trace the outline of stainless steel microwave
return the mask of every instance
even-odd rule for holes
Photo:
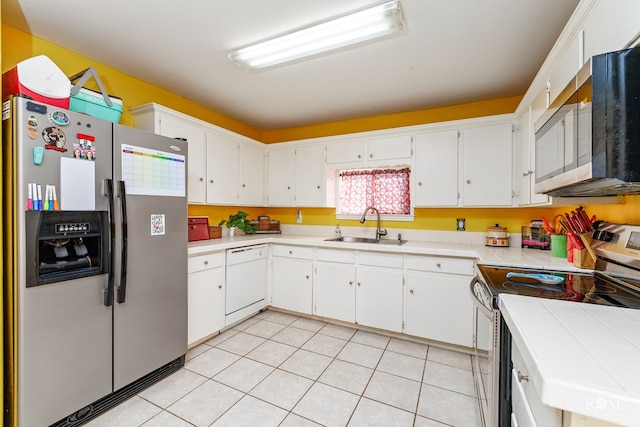
[[[553,196],[605,196],[630,193],[640,193],[640,47],[593,56],[555,100],[535,125],[535,168],[536,174],[535,191]]]

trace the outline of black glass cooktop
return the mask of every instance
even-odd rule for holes
[[[579,302],[628,308],[640,309],[640,278],[636,279],[625,278],[624,280],[598,272],[592,274],[533,270],[479,265],[483,280],[495,299],[501,293],[505,293],[560,300]],[[523,277],[506,278],[509,272],[525,274],[541,274],[552,275],[564,279],[561,283],[554,284],[544,283],[535,278]]]

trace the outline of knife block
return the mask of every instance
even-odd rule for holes
[[[583,269],[595,269],[595,262],[587,250],[588,249],[581,249],[573,248],[573,262],[574,266]]]

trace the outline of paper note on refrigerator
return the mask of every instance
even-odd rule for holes
[[[96,198],[95,191],[96,187],[95,168],[95,163],[90,161],[65,157],[60,157],[60,184],[59,195],[60,209],[65,210],[94,211]]]
[[[122,144],[121,148],[122,168],[122,180],[125,181],[127,194],[185,197],[186,193],[186,167],[185,156],[131,145]]]

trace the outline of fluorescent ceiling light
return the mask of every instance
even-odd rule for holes
[[[228,58],[241,67],[249,70],[265,68],[286,62],[320,54],[332,50],[366,42],[403,30],[404,26],[399,0],[393,0],[310,26],[273,38],[237,49],[228,53]]]

